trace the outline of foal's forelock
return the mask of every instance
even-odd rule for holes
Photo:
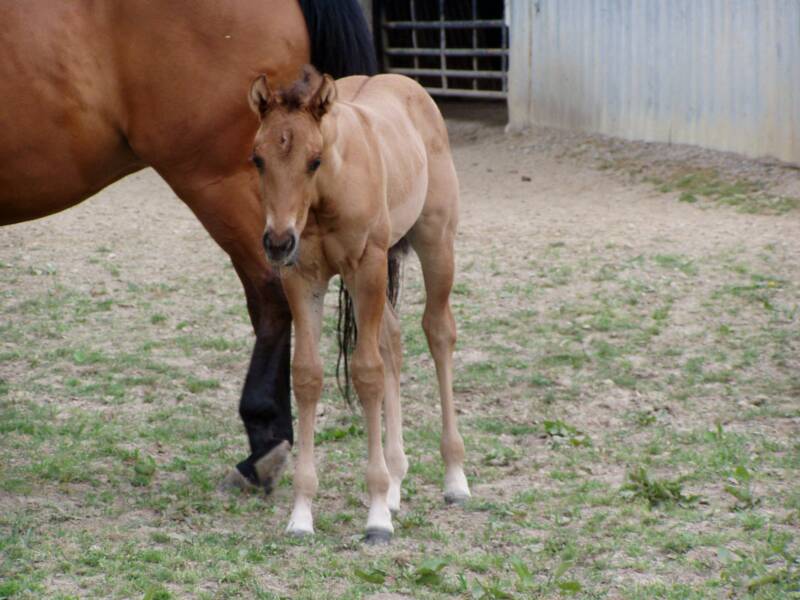
[[[301,78],[294,83],[289,89],[278,91],[278,101],[283,108],[290,112],[295,112],[305,107],[314,90],[311,87],[310,79],[306,78]]]
[[[295,112],[305,108],[320,82],[318,73],[315,78],[309,70],[304,70],[303,75],[293,83],[290,87],[278,90],[274,93],[273,100],[275,103],[287,112]]]

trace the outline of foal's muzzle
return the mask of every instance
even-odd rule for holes
[[[298,235],[294,229],[290,228],[279,235],[270,229],[266,231],[263,237],[263,243],[266,254],[271,262],[284,266],[292,265],[295,262],[298,248]]]

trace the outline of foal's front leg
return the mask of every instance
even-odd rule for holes
[[[381,407],[384,396],[384,365],[379,348],[380,330],[386,297],[387,258],[385,250],[369,244],[356,269],[346,280],[353,296],[358,332],[358,337],[352,360],[352,379],[364,412],[368,436],[368,463],[366,476],[370,502],[370,508],[366,528],[366,543],[387,543],[391,538],[393,530],[387,496],[390,480],[381,442]]]
[[[314,533],[311,507],[318,485],[314,461],[314,435],[317,404],[321,394],[323,382],[323,368],[319,348],[325,289],[326,285],[319,282],[311,282],[294,273],[288,273],[284,278],[283,285],[291,308],[295,326],[296,345],[292,365],[292,384],[298,408],[297,462],[294,472],[294,507],[286,532],[295,535],[308,535]]]

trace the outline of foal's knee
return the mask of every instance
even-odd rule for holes
[[[318,398],[322,392],[323,382],[323,368],[320,362],[295,362],[292,367],[293,388],[297,399],[308,399]]]
[[[383,399],[384,386],[384,365],[379,354],[375,357],[366,359],[364,358],[354,357],[352,364],[352,380],[361,401],[373,400],[380,401]]]

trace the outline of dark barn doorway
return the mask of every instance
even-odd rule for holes
[[[469,98],[505,99],[507,95],[508,49],[508,27],[505,17],[503,0],[374,0],[373,7],[374,28],[379,58],[383,71],[403,74],[415,78],[433,95]]]

